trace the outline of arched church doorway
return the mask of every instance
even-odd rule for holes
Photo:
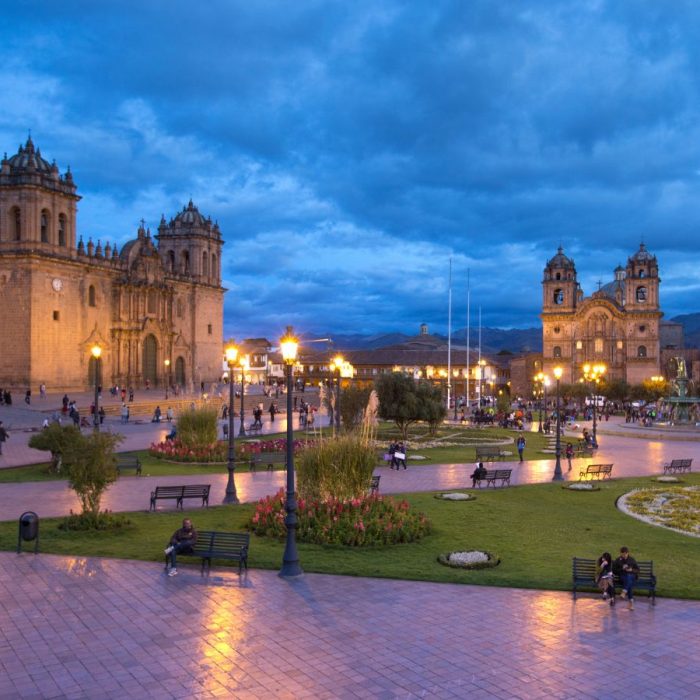
[[[177,357],[175,365],[175,383],[180,386],[185,387],[185,362],[183,357]]]
[[[142,373],[144,382],[148,380],[152,386],[157,383],[157,342],[155,337],[152,334],[145,337],[143,348],[143,369]]]

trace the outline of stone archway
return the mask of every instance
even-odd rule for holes
[[[158,344],[154,335],[150,334],[144,339],[143,346],[143,356],[142,361],[143,363],[142,374],[144,382],[149,381],[152,386],[157,384],[158,375],[157,368]]]

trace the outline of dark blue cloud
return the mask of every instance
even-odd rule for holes
[[[219,220],[225,237],[226,325],[230,335],[272,335],[289,323],[321,333],[413,330],[424,320],[435,330],[446,329],[448,259],[453,257],[455,326],[464,325],[467,269],[471,271],[471,297],[487,325],[526,326],[538,323],[543,265],[560,243],[573,255],[588,294],[644,240],[661,262],[663,306],[668,315],[693,311],[700,274],[689,261],[700,211],[699,8],[693,2],[602,0],[574,4],[546,1],[502,5],[484,0],[425,3],[230,2],[67,2],[47,8],[43,2],[22,2],[3,8],[0,147],[12,151],[30,128],[45,155],[72,166],[82,196],[79,226],[84,235],[125,242],[143,217],[155,228],[161,212],[170,217],[192,196],[204,213]]]

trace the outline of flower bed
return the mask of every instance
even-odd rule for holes
[[[691,487],[670,486],[666,488],[646,489],[640,489],[627,493],[618,499],[618,508],[627,514],[652,524],[669,528],[685,534],[700,537],[700,487],[695,486]]]
[[[286,439],[278,439],[274,440],[238,441],[237,447],[241,455],[248,455],[273,452],[286,452],[287,447],[287,443]],[[293,440],[293,448],[295,455],[301,450],[314,445],[316,441],[302,440]]]
[[[218,462],[225,462],[227,458],[227,452],[228,444],[223,441],[218,441],[204,447],[194,449],[184,445],[177,437],[174,440],[157,443],[152,443],[149,448],[149,454],[154,457],[161,459],[178,462],[197,462],[201,463]]]
[[[435,495],[435,498],[442,500],[453,501],[469,501],[476,500],[476,497],[470,494],[457,492],[453,492],[451,493],[440,493]]]
[[[438,555],[438,562],[449,567],[475,570],[496,567],[500,562],[500,558],[489,552],[477,550],[467,550]]]
[[[298,520],[297,539],[302,542],[351,546],[368,546],[404,543],[416,541],[430,532],[431,524],[424,514],[410,512],[409,504],[403,500],[398,502],[389,497],[371,495],[344,501],[332,498],[322,501],[308,501],[299,497],[297,515]],[[254,534],[283,539],[286,535],[284,502],[285,498],[284,491],[280,490],[276,495],[263,498],[257,503],[255,511],[247,526]]]

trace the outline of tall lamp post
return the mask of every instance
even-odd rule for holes
[[[170,359],[164,359],[165,369],[165,378],[166,382],[165,395],[165,399],[168,400],[168,394],[170,383]]]
[[[593,408],[593,420],[592,435],[593,447],[598,448],[597,435],[597,386],[606,371],[606,365],[601,363],[595,365],[585,364],[583,368],[584,375],[584,379],[591,384]]]
[[[229,371],[229,386],[228,439],[228,458],[227,462],[228,478],[224,500],[224,504],[238,504],[238,501],[234,477],[235,463],[234,424],[234,394],[233,390],[234,376],[233,372],[235,367],[238,350],[232,343],[226,348],[225,353],[226,360]]]
[[[245,383],[245,373],[249,366],[249,356],[245,355],[240,358],[241,376],[241,389],[240,412],[240,420],[239,437],[243,437],[246,436],[244,417],[244,405]]]
[[[280,346],[286,372],[287,394],[287,443],[286,466],[287,486],[285,507],[286,513],[285,522],[287,533],[282,567],[279,576],[291,578],[303,575],[303,571],[300,565],[296,544],[297,508],[295,488],[293,434],[293,423],[292,419],[293,407],[292,393],[293,367],[296,361],[298,346],[298,340],[294,337],[292,326],[287,326],[286,335],[281,339]]]
[[[552,370],[556,379],[556,431],[555,454],[556,460],[555,465],[555,469],[552,480],[555,481],[560,481],[564,480],[561,465],[561,441],[560,400],[560,381],[563,371],[561,367],[556,367]]]
[[[544,375],[541,371],[533,378],[540,384],[539,393],[539,425],[538,432],[542,433],[543,431],[542,401],[542,394],[544,390]]]
[[[341,355],[337,355],[331,363],[331,367],[337,369],[338,374],[337,379],[337,388],[336,397],[335,416],[336,430],[339,435],[340,431],[340,411],[341,389],[341,373],[344,361],[344,359]]]
[[[99,417],[99,364],[102,350],[99,344],[96,343],[91,349],[91,353],[94,360],[94,419],[93,423],[95,432],[99,432],[100,428]]]

